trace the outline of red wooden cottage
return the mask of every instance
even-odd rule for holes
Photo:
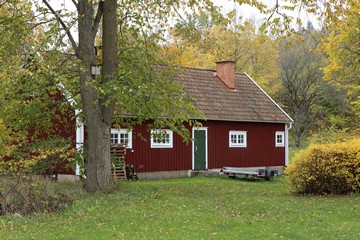
[[[130,132],[125,129],[111,129],[111,143],[118,143],[122,142],[127,144],[126,162],[133,165],[140,178],[180,177],[189,175],[193,170],[200,170],[219,171],[223,166],[234,167],[270,167],[279,170],[288,163],[288,131],[291,127],[292,119],[246,74],[235,74],[235,62],[231,61],[217,62],[217,71],[200,69],[184,68],[174,77],[185,84],[184,89],[193,99],[198,110],[202,111],[206,117],[206,121],[201,121],[203,127],[187,127],[192,134],[193,141],[189,144],[184,143],[181,137],[168,129],[160,129],[166,133],[162,139],[158,139],[148,132],[146,125],[135,126]],[[80,126],[77,130],[77,143],[81,145],[83,141],[84,131]],[[147,141],[138,138],[139,132]]]

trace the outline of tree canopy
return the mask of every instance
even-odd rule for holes
[[[19,36],[10,47],[24,46],[24,52],[10,51],[13,55],[7,58],[9,63],[1,73],[5,90],[1,108],[4,124],[8,126],[15,125],[14,133],[24,132],[27,139],[29,129],[38,129],[41,134],[47,129],[52,130],[51,124],[43,128],[44,123],[53,123],[51,117],[43,118],[55,115],[50,113],[52,106],[43,102],[52,101],[50,96],[59,90],[59,85],[65,86],[66,92],[76,100],[75,107],[82,109],[82,118],[87,130],[87,140],[84,149],[86,165],[86,188],[90,193],[112,184],[110,167],[110,131],[115,116],[117,127],[130,127],[134,124],[147,120],[153,120],[151,127],[167,126],[188,139],[189,134],[182,124],[189,121],[190,116],[195,117],[202,115],[191,105],[191,99],[183,92],[180,84],[169,80],[171,68],[167,69],[166,75],[153,66],[162,63],[155,58],[155,53],[164,39],[164,33],[168,26],[167,18],[175,16],[174,9],[191,9],[195,11],[204,8],[215,13],[213,3],[205,1],[193,1],[184,5],[180,0],[161,4],[151,1],[90,1],[84,0],[72,1],[76,11],[68,11],[64,8],[56,9],[51,1],[45,0],[41,2],[28,0],[21,2],[2,2],[3,17],[1,28],[6,34],[2,36],[6,42],[15,35]],[[101,76],[91,75],[91,65],[102,64]],[[7,105],[10,101],[19,102],[18,94],[24,99],[18,104]],[[77,25],[78,37],[74,37],[73,25]],[[131,116],[132,122],[122,120],[124,115]],[[101,55],[97,55],[95,49],[101,49]],[[7,49],[1,48],[5,58]],[[25,55],[21,64],[21,53]],[[30,124],[39,122],[41,126]],[[32,120],[25,120],[28,115]],[[174,94],[167,94],[170,90]],[[29,103],[34,104],[32,109]]]

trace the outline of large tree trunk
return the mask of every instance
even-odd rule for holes
[[[80,74],[81,96],[85,118],[86,134],[86,191],[93,193],[112,184],[111,166],[110,159],[110,132],[111,122],[114,110],[114,104],[104,105],[108,96],[101,96],[98,90],[104,82],[103,80],[110,81],[116,76],[116,48],[111,50],[115,52],[115,60],[111,59],[103,64],[103,79],[101,82],[91,75],[91,65],[96,63],[95,58],[94,46],[95,36],[97,29],[93,28],[93,2],[88,0],[79,0],[78,11],[79,15],[78,19],[79,29],[79,51],[78,56],[80,60]],[[113,0],[107,0],[102,3],[104,6],[111,5]],[[115,66],[108,67],[109,61],[115,61]],[[116,19],[116,0],[113,10]],[[116,28],[111,31],[116,31]]]
[[[111,173],[110,154],[110,129],[107,123],[104,122],[101,115],[100,107],[94,107],[92,110],[90,105],[86,112],[86,132],[87,136],[86,141],[87,152],[86,165],[86,184],[85,188],[88,192],[92,193],[97,191],[105,187],[110,186],[113,182]]]
[[[118,66],[117,61],[117,25],[118,25],[116,13],[117,5],[117,0],[105,0],[103,6],[103,39],[103,50],[102,63],[103,67],[102,76],[102,84],[105,84],[110,81],[116,81],[117,75]],[[103,116],[104,116],[104,120],[111,128],[116,103],[113,99],[108,99],[108,96],[103,96],[101,100]],[[115,93],[110,93],[111,95]]]
[[[301,145],[301,136],[297,133],[296,132],[294,137],[295,139],[295,144],[296,148],[299,148]]]

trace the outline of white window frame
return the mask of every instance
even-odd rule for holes
[[[285,145],[285,135],[284,131],[276,131],[275,138],[275,146],[278,147],[284,147]],[[281,142],[278,142],[278,136],[281,136]]]
[[[172,131],[168,129],[153,129],[155,130],[151,130],[151,137],[150,141],[151,145],[151,148],[173,148],[173,131]],[[168,135],[169,137],[169,141],[167,142],[160,142],[154,141],[158,139],[159,138],[154,137],[154,136],[161,131]]]
[[[128,141],[126,149],[127,148],[132,148],[132,131],[127,129],[119,129],[121,130],[113,128],[111,130],[111,134],[116,134],[118,135],[117,142],[118,143],[122,142],[121,141],[121,135],[123,134],[127,134],[128,136]],[[112,137],[111,140],[113,139]]]
[[[245,131],[240,131],[230,130],[229,133],[229,147],[242,147],[246,148],[247,146],[247,132]],[[232,140],[232,136],[236,136],[236,143],[233,143]],[[243,141],[244,142],[240,143],[238,141],[241,135],[243,137]]]

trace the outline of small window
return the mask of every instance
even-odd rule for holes
[[[151,131],[151,148],[172,148],[173,146],[173,133],[171,130],[163,129],[157,129]]]
[[[275,139],[276,147],[283,147],[285,146],[284,141],[284,132],[276,132]]]
[[[132,148],[132,131],[130,131],[126,129],[121,129],[119,130],[115,129],[111,129],[111,133],[110,138],[112,144],[126,144],[127,146],[127,148]]]
[[[247,145],[247,135],[246,131],[229,131],[229,147],[246,147]]]

